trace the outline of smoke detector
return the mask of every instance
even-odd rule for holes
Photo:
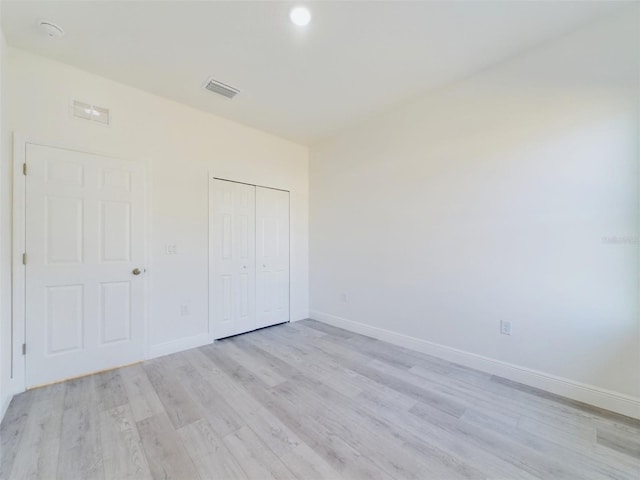
[[[205,89],[223,96],[227,98],[231,99],[241,92],[235,88],[218,81],[212,78],[208,78],[203,87]]]
[[[39,26],[40,30],[44,32],[48,37],[55,39],[61,38],[65,33],[63,29],[59,26],[51,22],[43,20],[39,22]]]

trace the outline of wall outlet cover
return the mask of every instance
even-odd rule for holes
[[[502,320],[500,326],[500,330],[501,334],[507,335],[511,335],[512,330],[512,326],[510,321],[506,321]]]

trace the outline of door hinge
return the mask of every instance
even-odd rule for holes
[[[22,261],[23,265],[25,265],[26,267],[27,261],[27,254],[25,253],[23,253],[22,257]]]
[[[27,175],[27,164],[25,163],[23,163],[23,174],[26,175]]]
[[[26,343],[23,343],[22,346],[22,354],[25,355],[26,355]]]

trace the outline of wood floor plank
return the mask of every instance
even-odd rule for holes
[[[104,479],[103,459],[100,440],[99,425],[99,414],[98,401],[95,390],[95,375],[71,380],[66,383],[66,390],[65,394],[57,472],[57,478],[63,478]]]
[[[330,465],[305,443],[301,443],[293,449],[282,456],[281,460],[298,479],[303,480],[317,480],[338,479],[343,478]]]
[[[587,447],[592,444],[592,438],[594,431],[595,431],[593,427],[581,429],[583,430],[580,433],[586,434],[584,438],[577,439],[575,436],[570,439],[575,443]],[[618,471],[607,469],[602,470],[602,465],[600,465],[596,464],[591,464],[591,471],[595,470],[600,472],[600,474],[610,477],[615,478],[622,473]],[[563,444],[562,440],[568,441],[571,433],[563,431],[561,436],[560,434],[556,435],[558,438],[558,442],[555,443],[556,447]],[[481,382],[485,382],[488,380],[482,380],[481,377],[474,377],[474,381],[472,385],[477,387],[477,386],[481,385]],[[579,456],[576,460],[576,462],[585,463],[589,464],[589,462],[585,456]],[[407,378],[404,372],[401,372],[396,370],[393,374],[401,378],[406,380]],[[549,442],[549,444],[542,443],[538,445],[538,449],[547,446],[551,447],[555,442]],[[369,365],[378,366],[381,364],[381,360],[373,360]],[[391,363],[389,366],[393,368],[401,368],[396,364]],[[566,451],[564,457],[565,458],[573,453],[570,451]],[[511,429],[510,432],[512,435],[518,432],[517,430]],[[412,367],[408,369],[412,372],[414,369],[418,369],[422,367]],[[495,415],[495,412],[491,412],[491,416],[495,416],[496,419],[499,415]],[[569,403],[569,408],[574,408],[575,405]],[[570,414],[570,411],[565,411],[564,414]],[[519,421],[521,419],[515,416],[515,419]],[[524,432],[521,432],[519,436],[522,437]],[[452,380],[450,377],[447,381],[451,382]],[[556,412],[556,416],[560,414],[560,412]],[[533,437],[530,436],[529,438],[535,438],[535,434]],[[384,355],[380,357],[384,360]],[[562,448],[558,448],[558,450],[562,451]],[[436,373],[440,374],[443,372],[438,372]],[[557,409],[557,405],[553,407]],[[524,422],[525,426],[528,422]],[[531,431],[527,432],[531,435]],[[335,339],[330,341],[335,342]],[[454,383],[457,380],[453,380]],[[526,393],[530,393],[528,390]],[[505,421],[502,418],[501,421]],[[493,380],[491,377],[490,381]],[[529,421],[532,419],[528,419]]]
[[[261,362],[238,347],[236,340],[241,340],[240,338],[236,339],[232,338],[218,342],[216,346],[226,355],[227,355],[243,365],[250,371],[261,379],[267,386],[271,387],[284,382],[286,379],[278,373],[276,368],[267,362]]]
[[[464,378],[461,382],[457,376],[447,375],[421,367],[412,367],[408,372],[428,382],[429,388],[445,394],[454,396],[470,407],[493,417],[497,420],[511,423],[528,432],[549,435],[553,431],[568,442],[581,444],[585,447],[595,444],[596,430],[595,417],[582,415],[578,412],[573,412],[571,407],[552,408],[544,404],[548,400],[543,399],[539,403],[531,394],[509,389],[507,386],[488,380],[477,379],[469,384]],[[407,379],[405,372],[399,372],[402,378]]]
[[[189,364],[179,368],[178,371],[181,376],[182,385],[190,392],[190,396],[198,402],[204,415],[209,421],[218,435],[224,436],[238,429],[245,424],[243,419],[231,406],[225,399],[224,393],[216,390],[208,380],[203,377],[197,369],[193,365]]]
[[[250,480],[266,480],[270,479],[277,480],[295,479],[294,475],[258,436],[248,427],[246,426],[226,436],[223,440],[229,450],[234,455]]]
[[[154,415],[164,412],[164,408],[144,369],[141,364],[137,364],[120,369],[121,378],[126,391],[130,407],[136,422]]]
[[[177,369],[168,369],[163,366],[163,362],[159,362],[155,359],[146,363],[144,367],[148,377],[163,405],[165,411],[168,417],[176,429],[200,419],[206,415],[201,405],[196,402],[187,391],[180,381],[182,380],[177,373]]]
[[[491,382],[503,385],[508,387],[513,391],[518,391],[526,394],[530,398],[534,398],[538,402],[550,408],[558,409],[571,414],[577,414],[586,416],[591,418],[595,417],[606,420],[613,424],[620,424],[628,426],[634,431],[640,428],[640,419],[635,419],[574,400],[567,398],[530,386],[526,385],[507,379],[493,375],[491,378]]]
[[[266,402],[270,410],[274,413],[311,448],[335,470],[339,472],[344,478],[355,479],[388,479],[393,478],[385,472],[378,469],[364,456],[357,450],[345,441],[337,434],[315,419],[307,415],[305,406],[298,404],[282,395],[274,394]]]
[[[212,361],[229,376],[241,383],[244,387],[255,399],[259,401],[328,462],[335,469],[348,478],[359,479],[368,479],[373,478],[388,479],[392,478],[387,474],[373,467],[369,461],[353,448],[319,422],[307,415],[306,406],[269,390],[267,386],[240,365],[230,359],[218,354],[214,346],[201,348]]]
[[[58,383],[52,384],[41,387],[39,387],[29,390],[29,393],[32,397],[32,401],[34,404],[38,402],[48,402],[53,399],[57,400],[61,398],[64,399],[67,382],[60,382]]]
[[[468,438],[450,432],[431,423],[423,422],[417,422],[411,418],[407,411],[396,408],[383,399],[371,397],[372,392],[365,392],[358,399],[363,407],[395,426],[399,433],[408,436],[407,447],[426,457],[442,463],[455,470],[470,470],[469,476],[475,476],[479,470],[487,478],[497,478],[531,480],[538,478],[510,463],[482,449],[477,448]]]
[[[27,420],[13,467],[10,478],[15,479],[40,479],[55,478],[57,470],[65,390],[64,383],[40,388],[33,396],[34,401]],[[0,473],[0,478],[9,478],[2,476]]]
[[[15,479],[190,479],[397,479],[505,479],[532,480],[548,478],[640,480],[640,422],[381,341],[310,320],[273,327],[116,370],[29,391],[14,398],[0,427],[0,478]]]
[[[121,377],[120,370],[116,369],[99,373],[95,375],[95,384],[96,394],[99,404],[99,409],[102,411],[111,409],[115,407],[124,405],[128,403],[128,399]]]
[[[589,474],[583,474],[585,478],[624,478],[625,473],[614,467],[598,461],[576,448],[567,448],[561,439],[551,439],[547,436],[543,437],[512,426],[498,420],[493,416],[489,416],[479,411],[469,410],[462,416],[461,420],[470,424],[479,426],[485,430],[501,435],[512,443],[517,443],[547,458],[572,465],[580,465],[587,470]]]
[[[629,435],[613,428],[599,428],[597,431],[597,443],[617,451],[635,458],[640,459],[640,435]]]
[[[241,466],[215,431],[207,419],[202,419],[180,428],[178,432],[182,439],[185,447],[200,475],[203,479],[216,477],[222,479],[239,479],[243,480],[248,478]]]
[[[331,354],[339,356],[341,362],[351,369],[372,380],[417,400],[427,402],[432,406],[441,410],[445,413],[455,416],[460,416],[465,410],[465,406],[455,398],[431,391],[420,386],[414,382],[399,378],[399,376],[371,367],[369,363],[365,364],[361,363],[358,359],[354,359],[352,353],[346,351],[342,348],[329,347]]]
[[[238,339],[238,344],[243,341],[247,344],[254,345],[268,350],[281,360],[291,363],[326,384],[330,385],[344,394],[352,398],[362,392],[364,383],[368,380],[346,369],[342,366],[328,358],[313,355],[311,350],[296,342],[296,335],[286,337],[276,333],[284,330],[266,329],[259,332],[261,334]],[[271,348],[275,341],[284,347],[276,350]]]
[[[485,408],[485,412],[498,418],[502,421],[508,421],[517,424],[523,416],[528,416],[533,419],[540,420],[548,419],[550,423],[571,423],[571,429],[575,431],[580,430],[585,439],[591,438],[595,433],[594,427],[587,421],[576,419],[559,412],[551,413],[547,410],[537,409],[528,404],[520,405],[523,399],[519,397],[517,401],[508,398],[509,391],[495,391],[495,386],[488,375],[475,375],[474,371],[454,366],[447,368],[445,374],[438,361],[438,368],[432,368],[432,358],[428,356],[429,368],[424,362],[407,370],[380,360],[372,359],[367,365],[401,380],[420,387],[426,384],[416,376],[429,381],[427,389],[435,394],[439,394],[462,406],[477,408]],[[322,344],[324,349],[335,354],[340,352],[344,355],[347,349],[337,343],[328,345]],[[361,353],[357,353],[355,358],[365,364],[365,357]],[[464,377],[461,382],[458,374],[460,370]],[[466,383],[470,375],[474,380],[470,383]],[[349,352],[349,356],[354,357],[353,353]],[[491,384],[490,389],[485,388]],[[452,372],[457,373],[454,377]]]
[[[514,442],[509,438],[496,433],[488,429],[483,429],[475,425],[471,425],[451,416],[443,415],[441,411],[426,404],[419,403],[409,411],[423,421],[437,425],[441,428],[467,438],[471,440],[477,448],[490,449],[491,453],[513,464],[531,474],[540,478],[548,478],[571,479],[581,477],[574,466],[544,456],[531,449]],[[582,478],[590,478],[587,472],[583,472]]]
[[[122,405],[100,412],[100,428],[104,470],[106,479],[140,480],[151,479],[151,474],[142,445],[136,423],[133,414],[129,405]]]
[[[166,412],[144,419],[137,423],[138,428],[150,470],[154,479],[159,480],[197,480],[201,478],[191,458],[188,454],[181,438],[174,428]]]
[[[589,452],[589,455],[598,460],[608,464],[615,465],[627,472],[640,472],[640,459],[635,458],[626,454],[596,443]]]
[[[306,327],[303,323],[297,322],[292,322],[288,325],[289,329],[281,329],[279,330],[300,334],[306,337],[312,341],[315,339],[323,337],[327,335],[326,333]]]
[[[287,348],[283,337],[278,335],[278,331],[270,332],[266,329],[265,334],[270,335],[271,343],[258,342],[252,337],[246,337],[243,341],[268,351],[282,360],[287,361],[301,370],[308,376],[321,382],[348,397],[354,398],[364,391],[383,390],[388,394],[403,398],[410,407],[414,404],[415,400],[405,396],[394,390],[350,369],[338,358],[324,354],[312,344],[297,343],[297,350],[305,355],[305,361],[292,361],[281,353]],[[269,347],[275,342],[285,345],[280,349],[273,349]]]
[[[32,392],[26,392],[21,394],[14,396],[0,425],[0,478],[9,478],[18,450],[31,407],[33,400]]]
[[[426,478],[433,478],[444,473],[423,462],[417,457],[408,454],[403,445],[390,436],[383,430],[378,431],[364,418],[355,418],[354,412],[347,409],[342,409],[327,407],[328,402],[324,402],[322,398],[313,394],[307,389],[303,389],[292,383],[286,383],[273,388],[281,394],[288,397],[291,402],[301,403],[306,406],[307,414],[327,430],[333,432],[373,464],[393,478],[419,479]],[[449,472],[449,478],[458,478],[453,472]],[[379,448],[384,444],[384,449]]]
[[[255,347],[251,353],[267,361],[284,372],[292,380],[271,389],[292,398],[291,401],[305,405],[309,416],[335,433],[357,450],[396,478],[419,478],[439,476],[446,476],[450,478],[482,478],[479,474],[468,469],[461,476],[459,469],[451,470],[438,463],[425,463],[416,457],[407,454],[405,450],[405,439],[401,439],[391,433],[391,429],[380,423],[378,419],[361,411],[356,401],[351,403],[349,398],[323,384],[318,379],[306,377],[299,371],[274,357],[271,353]],[[378,450],[381,444],[385,445],[384,451]]]
[[[246,390],[233,383],[229,377],[219,370],[211,370],[212,363],[198,350],[194,350],[191,355],[192,365],[199,370],[202,375],[207,375],[207,372],[214,372],[209,375],[211,383],[215,385],[220,397],[224,397],[241,419],[248,426],[279,456],[297,447],[302,442],[299,438],[259,402],[254,399]]]

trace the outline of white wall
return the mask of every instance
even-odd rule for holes
[[[8,129],[39,140],[50,141],[76,148],[123,158],[151,162],[150,185],[152,190],[150,264],[147,271],[151,282],[150,329],[151,355],[160,354],[201,343],[206,339],[208,307],[208,176],[212,175],[291,190],[292,217],[291,268],[291,318],[295,320],[308,317],[308,148],[296,144],[62,64],[9,47],[8,76],[9,104]],[[109,108],[112,115],[112,126],[103,127],[69,117],[69,104],[73,98]],[[166,243],[177,243],[178,255],[165,255]],[[190,316],[180,316],[181,304],[189,305]],[[3,238],[7,231],[3,222]]]
[[[639,14],[637,7],[578,31],[377,117],[311,149],[310,182],[310,262],[311,314],[316,318],[402,343],[589,401],[637,415],[640,395],[640,335],[638,299],[639,60]],[[605,245],[603,236],[636,236],[630,244]],[[512,337],[499,334],[499,320],[513,321]],[[614,402],[602,400],[613,394]]]
[[[10,293],[11,273],[10,263],[11,259],[11,247],[9,231],[11,200],[11,187],[9,171],[6,167],[10,152],[10,138],[6,129],[6,64],[7,48],[3,33],[0,27],[0,419],[2,418],[12,397],[10,382],[11,370],[11,351],[9,342],[11,334],[11,297]]]

